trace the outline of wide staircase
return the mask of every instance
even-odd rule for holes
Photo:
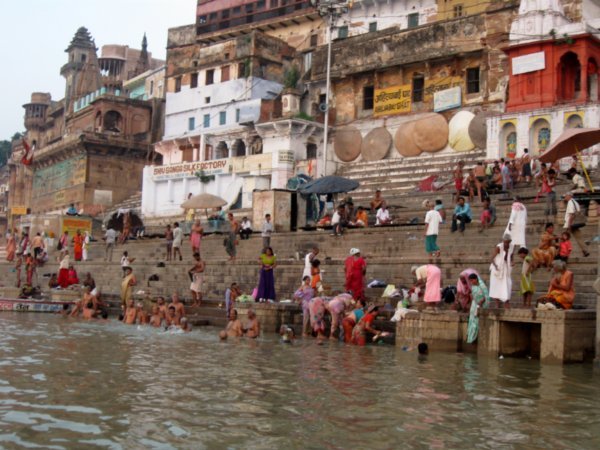
[[[443,198],[449,217],[453,207],[451,190],[429,193],[403,193],[410,184],[387,191],[387,177],[391,175],[381,172],[381,184],[372,183],[382,188],[385,198],[393,197],[398,208],[394,211],[396,226],[349,230],[341,237],[332,237],[329,230],[286,232],[274,233],[271,243],[277,255],[276,286],[279,300],[291,298],[301,279],[304,255],[315,245],[319,248],[323,279],[330,292],[344,289],[344,261],[351,247],[359,247],[368,261],[367,282],[375,279],[400,286],[412,286],[411,266],[433,262],[442,267],[443,285],[455,285],[460,272],[466,268],[477,269],[485,280],[489,282],[489,268],[492,252],[501,239],[510,214],[511,200],[503,194],[493,195],[492,199],[497,208],[497,221],[495,226],[483,232],[478,232],[481,205],[476,198],[472,205],[474,220],[463,234],[450,232],[450,223],[441,226],[438,242],[443,253],[439,260],[431,261],[425,252],[423,220],[425,213],[421,205],[424,198]],[[184,261],[165,262],[165,240],[158,238],[149,238],[129,242],[116,248],[112,262],[104,262],[104,247],[102,242],[92,242],[89,261],[75,263],[81,278],[87,271],[93,275],[105,298],[118,299],[122,274],[119,262],[122,251],[128,250],[130,256],[137,258],[132,266],[137,279],[136,296],[140,298],[159,295],[168,296],[176,292],[189,303],[189,280],[187,272],[192,265],[191,249],[187,241],[183,249]],[[201,250],[206,266],[204,281],[205,292],[202,307],[189,310],[196,320],[222,327],[226,322],[224,307],[224,291],[234,282],[238,283],[244,292],[251,293],[258,283],[259,271],[258,259],[262,243],[260,235],[254,235],[248,240],[239,240],[236,262],[227,262],[228,257],[223,246],[223,236],[215,234],[203,237]],[[568,266],[575,274],[576,297],[575,306],[582,308],[595,308],[597,298],[592,286],[598,274],[598,250],[594,242],[590,246],[591,257],[584,258],[574,241],[574,250]],[[528,209],[527,246],[531,249],[536,247],[544,227],[544,200],[535,202],[535,187],[519,187],[513,192],[522,196]],[[551,274],[544,269],[538,269],[533,276],[537,290],[534,298],[546,292]],[[3,261],[0,265],[0,282],[6,286],[14,285],[15,275],[11,265]],[[513,273],[513,306],[520,306],[519,283],[521,263],[517,258]],[[590,240],[598,234],[596,211],[592,211],[588,225],[582,229],[585,240]],[[52,261],[38,269],[41,284],[44,288],[48,281],[42,275],[58,271],[55,251]],[[367,205],[373,191],[353,192],[355,206]],[[382,289],[367,289],[367,297],[382,304],[390,299],[381,299]],[[564,205],[559,201],[556,232],[560,231],[564,214]],[[411,166],[416,171],[417,162],[404,162],[406,173],[410,173]],[[567,190],[567,182],[558,185],[559,194]],[[419,219],[417,224],[407,224],[413,218]],[[421,173],[417,178],[428,176]],[[372,163],[363,163],[366,168]]]

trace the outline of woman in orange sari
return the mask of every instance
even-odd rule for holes
[[[82,259],[83,250],[84,238],[81,234],[80,230],[77,230],[76,234],[73,239],[74,249],[74,255],[75,261],[81,261]]]
[[[11,262],[15,259],[16,246],[15,233],[9,231],[7,234],[6,255],[6,260],[10,262]]]
[[[561,309],[572,309],[575,296],[573,278],[573,272],[566,270],[566,262],[559,260],[553,261],[553,269],[554,275],[551,280],[547,295],[538,300],[538,306],[551,304],[553,305],[552,309],[556,308]]]
[[[558,237],[553,234],[554,228],[554,223],[546,223],[545,232],[542,234],[538,248],[532,250],[532,255],[538,267],[543,266],[550,269],[557,252],[556,243],[558,241]]]

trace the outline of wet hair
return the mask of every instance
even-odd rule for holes
[[[316,258],[311,262],[311,266],[317,268],[319,267],[321,262],[320,261],[320,260]]]
[[[227,332],[225,330],[221,330],[219,333],[219,336],[220,340],[226,340],[227,338]]]
[[[101,314],[102,319],[107,319],[108,317],[108,312],[106,311],[102,311]]]
[[[86,304],[86,308],[90,309],[93,308],[93,303],[91,302],[89,302]]]
[[[303,281],[310,281],[310,277],[308,276],[304,276],[303,279]]]
[[[417,347],[418,348],[418,352],[420,355],[424,355],[428,354],[428,344],[423,342],[421,343],[419,343]]]
[[[529,250],[525,247],[521,247],[520,249],[519,247],[518,254],[520,255],[522,254],[527,255],[529,254]]]
[[[175,306],[171,305],[168,307],[168,310],[174,310],[174,311],[176,310]]]
[[[564,232],[560,235],[562,236],[562,235],[566,236],[567,240],[571,238],[571,235],[569,231],[562,231]]]
[[[265,255],[267,252],[268,251],[270,251],[272,256],[273,254],[274,256],[274,253],[272,247],[266,247],[264,251]]]
[[[546,222],[545,228],[546,230],[552,227],[554,227],[554,223],[548,222],[547,224]]]
[[[468,279],[472,280],[476,280],[478,279],[478,275],[474,273],[470,273],[472,274],[469,274]]]
[[[271,216],[271,215],[267,213],[266,215],[265,213],[265,218],[270,218]]]
[[[200,258],[200,253],[196,252],[193,254],[194,259],[195,258],[197,257]]]
[[[128,252],[126,251],[124,251],[123,254],[123,256],[128,256]]]
[[[179,226],[179,223],[178,222],[174,222],[174,226],[177,227]]]
[[[573,175],[577,173],[577,172],[576,168],[573,168],[573,167],[569,169],[568,172],[571,175]]]
[[[548,170],[548,174],[555,175],[556,173],[556,171],[555,170],[551,168],[551,169]]]

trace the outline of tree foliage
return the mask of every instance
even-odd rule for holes
[[[8,160],[10,157],[12,150],[12,141],[18,140],[24,137],[22,133],[16,132],[10,140],[0,140],[0,167],[6,165]]]

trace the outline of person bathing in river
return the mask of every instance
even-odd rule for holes
[[[230,314],[228,323],[225,330],[226,337],[242,337],[244,332],[241,321],[238,318],[238,314],[236,309],[232,309]]]
[[[368,307],[368,311],[357,324],[352,331],[352,344],[360,346],[365,346],[367,342],[367,336],[370,334],[377,336],[381,335],[381,332],[373,328],[373,323],[379,312],[379,306],[372,305]]]
[[[175,326],[179,325],[180,321],[180,317],[177,315],[175,306],[172,305],[174,304],[170,304],[167,310],[167,315],[165,318],[165,325],[166,327]]]
[[[255,312],[250,308],[247,313],[248,319],[243,330],[246,337],[251,338],[258,338],[260,334],[260,325],[256,316]]]
[[[314,290],[311,286],[311,279],[307,274],[303,279],[302,285],[294,294],[294,299],[302,306],[303,316],[302,335],[307,337],[310,333],[310,317],[309,304],[314,295]]]
[[[152,307],[152,314],[150,318],[150,322],[149,322],[151,326],[157,328],[161,327],[163,320],[163,318],[160,311],[159,306],[156,305]]]
[[[172,301],[169,306],[169,308],[174,307],[177,315],[178,319],[186,316],[184,304],[179,300],[179,297],[177,293],[172,294]]]
[[[342,321],[342,326],[344,333],[344,342],[349,344],[352,340],[352,331],[355,325],[361,320],[364,315],[364,310],[365,304],[364,300],[359,300],[357,304],[355,309],[346,316]]]
[[[124,316],[124,323],[128,325],[135,325],[138,314],[138,311],[132,298],[130,298],[127,303],[127,305]]]

